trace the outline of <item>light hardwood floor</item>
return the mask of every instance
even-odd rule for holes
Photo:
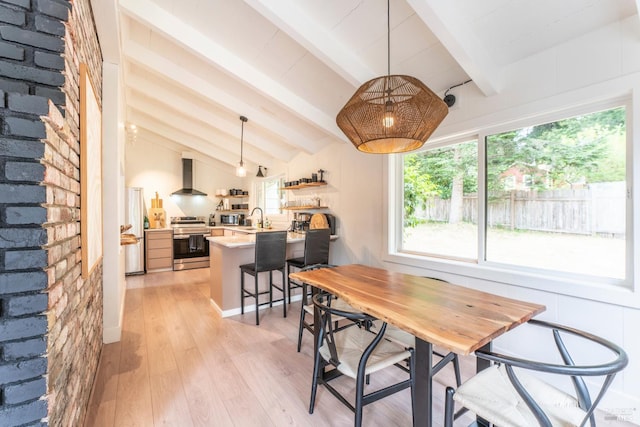
[[[349,426],[353,424],[353,414],[320,386],[314,414],[308,414],[312,370],[311,335],[305,332],[301,354],[296,352],[297,332],[300,302],[292,304],[285,320],[280,306],[261,311],[260,327],[254,326],[254,313],[222,319],[209,301],[209,269],[159,273],[128,277],[122,338],[120,342],[104,346],[85,426],[285,426]],[[364,408],[364,426],[411,426],[410,393],[406,390]],[[436,376],[434,384],[434,426],[441,426],[445,384],[454,384],[453,369],[448,367]],[[465,357],[461,359],[463,381],[475,370],[475,357]],[[379,387],[397,375],[384,371],[372,376],[371,387]],[[335,381],[343,392],[353,391],[353,380],[341,378]],[[471,419],[468,415],[459,425],[468,425]]]

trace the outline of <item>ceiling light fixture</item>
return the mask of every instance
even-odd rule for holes
[[[256,177],[263,178],[266,176],[267,172],[267,168],[260,165],[259,164],[259,169],[256,175]],[[263,167],[264,169],[264,174],[263,171]]]
[[[411,76],[390,74],[390,2],[387,0],[387,13],[388,71],[387,75],[370,80],[361,86],[337,115],[336,121],[338,126],[359,151],[380,154],[404,152],[414,150],[422,146],[448,114],[448,107],[438,96],[419,80]]]
[[[241,153],[240,161],[237,167],[236,168],[236,176],[241,177],[245,177],[246,175],[246,169],[244,168],[243,157],[243,135],[244,123],[248,121],[247,117],[243,116],[239,116],[242,123],[241,126],[241,150],[240,155]]]

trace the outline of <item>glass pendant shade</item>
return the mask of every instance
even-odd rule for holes
[[[338,126],[359,151],[370,153],[399,153],[415,150],[422,146],[448,114],[448,107],[438,96],[419,80],[413,77],[404,75],[388,75],[370,80],[361,86],[337,115],[336,121]]]
[[[245,177],[246,175],[246,170],[243,165],[241,161],[238,166],[236,168],[236,176],[241,177]]]

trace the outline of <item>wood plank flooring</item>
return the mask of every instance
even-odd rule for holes
[[[122,338],[120,342],[104,346],[85,425],[90,427],[157,426],[353,426],[353,414],[323,388],[319,387],[314,414],[308,414],[312,367],[312,336],[305,331],[301,353],[296,353],[299,302],[290,306],[287,319],[282,318],[282,307],[262,310],[260,326],[254,326],[254,313],[222,319],[211,305],[209,298],[209,269],[190,270],[128,277]],[[411,426],[410,393],[406,390],[364,408],[364,426]],[[452,368],[448,367],[436,376],[434,383],[434,426],[442,426],[444,390],[445,384],[455,384]],[[372,376],[371,387],[378,387],[402,375],[387,370]],[[461,358],[463,380],[474,373],[475,357]],[[336,382],[341,391],[354,391],[353,382],[347,378],[339,378]],[[458,425],[468,425],[472,418],[468,417]]]

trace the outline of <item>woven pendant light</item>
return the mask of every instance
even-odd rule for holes
[[[419,80],[411,76],[390,74],[390,45],[389,0],[387,4],[388,10],[387,22],[388,28],[388,74],[371,80],[363,84],[345,105],[338,114],[336,120],[338,126],[359,151],[369,153],[398,153],[414,150],[422,146],[448,114],[448,107],[438,96]]]

